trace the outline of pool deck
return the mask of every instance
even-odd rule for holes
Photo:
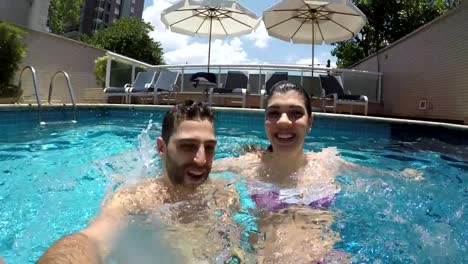
[[[429,121],[394,118],[380,117],[356,115],[331,113],[313,112],[314,116],[324,116],[336,119],[342,119],[362,121],[385,122],[387,123],[415,125],[446,128],[455,130],[468,132],[468,125],[463,125]],[[170,109],[173,105],[143,105],[121,104],[77,104],[77,108],[106,108],[121,109],[142,110],[140,111],[159,109]],[[23,110],[34,110],[38,109],[36,105],[24,104],[0,104],[0,111]],[[247,113],[264,113],[263,109],[240,108],[220,107],[212,107],[217,111],[224,112]],[[45,104],[41,106],[43,110],[63,109],[63,105],[51,105]],[[70,109],[71,105],[67,105],[67,108]]]

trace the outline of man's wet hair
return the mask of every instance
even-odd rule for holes
[[[269,101],[273,95],[277,93],[284,94],[290,91],[295,91],[300,94],[303,100],[308,116],[310,117],[312,112],[311,102],[311,98],[307,92],[300,86],[294,84],[288,81],[280,81],[273,85],[267,97],[267,102],[270,102]]]
[[[214,114],[212,110],[207,103],[200,102],[196,102],[192,100],[186,100],[184,103],[178,104],[174,106],[171,110],[167,111],[163,119],[162,128],[162,134],[161,136],[164,142],[168,145],[170,138],[180,124],[182,122],[188,120],[207,120],[213,123],[214,121]]]

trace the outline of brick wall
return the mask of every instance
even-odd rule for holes
[[[95,48],[76,41],[50,34],[33,30],[27,30],[27,34],[24,39],[27,50],[27,54],[20,67],[20,70],[27,65],[33,66],[36,70],[40,98],[43,103],[47,101],[49,87],[50,81],[55,72],[62,70],[66,71],[70,77],[76,100],[80,103],[91,102],[104,102],[103,98],[102,89],[96,83],[94,76],[94,60],[99,57],[105,55],[105,50]],[[60,75],[55,78],[52,99],[68,103],[70,101],[65,79]],[[32,83],[32,78],[29,72],[23,73],[23,102],[35,102],[34,90]],[[16,83],[19,77],[19,72],[17,75]]]
[[[468,37],[468,2],[465,1],[461,6],[421,28],[387,48],[379,52],[378,57],[374,55],[351,68],[358,70],[383,71],[383,91],[384,113],[388,115],[410,117],[453,120],[462,122],[468,120],[468,47],[467,43]],[[427,102],[427,109],[419,109],[419,103],[422,99]]]

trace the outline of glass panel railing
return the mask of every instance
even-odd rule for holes
[[[132,65],[127,63],[116,60],[112,60],[111,64],[110,77],[110,82],[109,86],[112,87],[122,87],[126,84],[128,83],[132,83]]]
[[[331,74],[341,76],[345,91],[355,94],[365,95],[369,98],[369,102],[380,103],[381,91],[382,74],[374,72],[361,71],[342,69],[335,69],[319,67],[314,69],[313,78],[310,67],[298,65],[271,65],[261,64],[253,65],[211,65],[210,72],[216,74],[218,85],[222,86],[226,81],[228,71],[243,71],[249,73],[249,93],[252,95],[258,95],[263,88],[266,82],[267,74],[275,72],[288,72],[288,80],[293,83],[300,85],[313,97],[320,97],[322,93],[319,78],[320,75]],[[127,83],[131,83],[132,67],[135,68],[134,76],[141,71],[155,70],[153,71],[164,70],[179,71],[181,74],[177,82],[180,91],[190,93],[202,93],[204,88],[194,87],[190,79],[193,74],[199,72],[206,72],[206,65],[150,65],[113,53],[108,52],[112,59],[110,74],[110,86],[122,86]]]
[[[380,89],[378,89],[380,79],[378,75],[371,75],[361,74],[353,72],[344,72],[343,75],[344,87],[345,91],[349,91],[351,94],[366,95],[370,102],[380,102]]]

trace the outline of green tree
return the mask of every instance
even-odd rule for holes
[[[25,46],[22,39],[25,32],[21,29],[6,22],[0,21],[0,97],[6,97],[18,95],[20,92],[16,86],[11,83],[15,73],[18,69],[18,65],[25,56],[26,55]]]
[[[82,41],[95,46],[101,48],[124,55],[137,60],[156,65],[164,64],[163,57],[163,52],[160,43],[153,40],[148,34],[154,29],[152,25],[136,18],[124,18],[118,20],[107,28],[100,29],[91,37],[83,37]]]
[[[460,0],[357,0],[353,0],[354,4],[367,16],[368,23],[363,28],[354,38],[344,42],[336,43],[332,55],[337,56],[337,66],[345,68],[354,64],[368,56],[373,54],[397,40],[401,38],[446,12],[459,4]]]
[[[77,28],[79,24],[81,12],[81,6],[84,0],[51,0],[49,6],[48,27],[52,33],[60,35]]]

